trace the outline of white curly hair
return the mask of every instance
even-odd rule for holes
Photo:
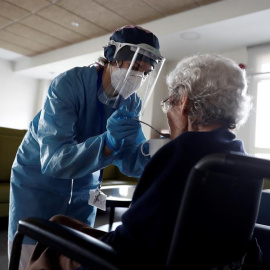
[[[245,70],[240,68],[238,64],[232,60],[217,54],[199,54],[185,58],[178,63],[175,69],[168,74],[166,80],[170,95],[174,94],[171,99],[172,106],[176,105],[183,96],[187,96],[188,100],[188,105],[187,112],[190,120],[193,125],[203,125],[220,124],[230,129],[234,129],[245,123],[252,108],[252,100],[247,91],[247,79]]]

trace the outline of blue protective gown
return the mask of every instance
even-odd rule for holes
[[[104,156],[103,151],[106,134],[106,121],[115,110],[99,101],[97,95],[98,85],[102,82],[95,66],[75,68],[65,72],[54,79],[49,88],[46,100],[43,109],[38,113],[30,124],[29,128],[19,148],[12,167],[11,180],[8,238],[12,241],[16,230],[18,221],[23,218],[33,216],[48,219],[57,214],[64,214],[80,220],[93,227],[96,214],[96,208],[88,204],[89,190],[97,188],[101,169],[112,163],[118,166],[121,171],[130,176],[139,177],[149,158],[144,157],[140,152],[140,146],[131,142],[125,143],[120,153]],[[33,243],[27,237],[23,243]]]

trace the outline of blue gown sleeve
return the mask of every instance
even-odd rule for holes
[[[107,157],[103,155],[104,144],[106,133],[99,134],[97,127],[98,123],[91,123],[92,127],[86,126],[87,129],[96,129],[96,135],[90,137],[83,140],[78,141],[77,126],[78,121],[83,121],[80,119],[81,108],[85,106],[86,101],[84,97],[84,90],[85,86],[83,81],[74,83],[74,76],[65,74],[60,76],[53,82],[49,88],[48,95],[40,115],[37,133],[37,140],[40,146],[40,160],[42,173],[53,177],[62,178],[79,178],[92,173],[108,165],[112,162],[112,156]],[[95,88],[92,93],[97,93]],[[80,81],[80,78],[75,79]],[[91,107],[91,104],[86,105]],[[89,123],[84,124],[89,126]]]
[[[133,147],[129,146],[125,147],[114,159],[112,163],[119,167],[120,171],[127,176],[140,178],[143,171],[146,165],[152,157],[148,156],[143,156],[141,153],[141,147],[142,146],[138,145]]]

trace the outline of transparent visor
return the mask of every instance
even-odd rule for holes
[[[135,93],[141,100],[142,107],[141,108],[141,113],[142,115],[154,89],[156,83],[165,60],[156,49],[146,44],[140,44],[136,45],[111,41],[111,44],[116,46],[115,56],[114,54],[115,63],[108,65],[111,77],[111,85],[105,89],[99,89],[98,93],[98,97],[101,102],[113,108],[118,109],[123,103],[128,104],[133,102],[128,102],[128,99],[132,99],[131,95]],[[131,110],[133,108],[126,108],[127,110]]]

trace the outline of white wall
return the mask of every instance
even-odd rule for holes
[[[5,127],[21,129],[27,129],[30,122],[34,116],[40,108],[44,93],[43,88],[44,82],[17,74],[13,72],[12,62],[10,61],[0,59],[0,117],[0,126]]]

